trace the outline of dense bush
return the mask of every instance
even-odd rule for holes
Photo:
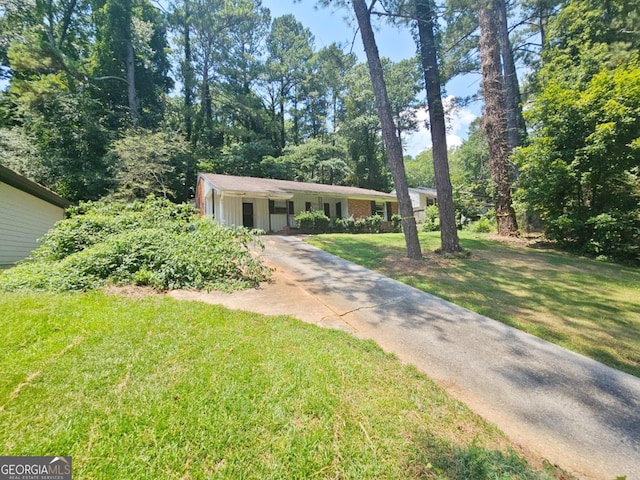
[[[302,212],[295,217],[295,220],[302,231],[310,233],[322,233],[327,232],[329,228],[330,220],[321,210],[311,210],[310,211]]]
[[[356,219],[352,216],[342,219],[337,219],[335,223],[336,225],[336,229],[344,232],[353,234],[358,233],[364,233],[366,228],[366,224],[364,219]]]
[[[547,224],[546,235],[552,240],[557,241],[560,246],[586,255],[595,256],[608,259],[636,263],[640,262],[640,215],[633,212],[610,211],[584,220],[573,217],[568,214],[562,215],[555,219],[549,220]]]
[[[352,216],[342,219],[336,219],[332,224],[332,230],[337,233],[342,233],[344,232],[353,234],[358,233],[380,233],[382,225],[382,217],[378,215],[373,215],[368,217],[356,219]]]
[[[382,221],[382,217],[376,214],[365,218],[366,229],[368,233],[380,233],[381,229]]]
[[[439,213],[437,205],[431,205],[425,208],[425,220],[423,225],[422,230],[426,232],[436,231],[440,230]]]
[[[41,247],[34,252],[32,258],[0,275],[0,288],[7,290],[26,288],[41,290],[88,290],[110,283],[119,285],[128,284],[147,285],[159,290],[180,288],[233,289],[251,286],[267,279],[269,271],[249,250],[250,243],[258,241],[254,234],[245,229],[230,229],[198,217],[190,205],[176,205],[166,200],[150,198],[143,202],[136,202],[125,205],[86,203],[68,210],[68,218],[58,223],[43,239]]]
[[[402,217],[398,214],[394,214],[391,218],[392,226],[392,230],[394,233],[398,233],[402,232]]]
[[[482,217],[478,220],[470,223],[466,228],[468,230],[472,232],[479,233],[489,233],[495,231],[494,225],[487,217]]]

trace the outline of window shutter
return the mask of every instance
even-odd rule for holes
[[[270,214],[274,214],[275,212],[275,201],[273,200],[269,200],[269,212]]]

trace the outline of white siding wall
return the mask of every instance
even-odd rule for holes
[[[252,203],[254,215],[254,228],[261,229],[269,231],[269,205],[267,199],[259,198],[224,196],[221,201],[217,202],[218,210],[215,217],[223,224],[229,226],[243,226],[243,203]],[[217,199],[220,196],[216,195]]]
[[[222,200],[221,218],[221,223],[228,226],[242,226],[243,223],[242,218],[242,197],[235,197],[225,196]]]
[[[27,257],[31,251],[39,246],[37,241],[58,221],[64,219],[64,209],[51,204],[32,195],[24,192],[11,186],[0,182],[0,264],[12,264]]]
[[[271,230],[275,232],[282,231],[287,225],[287,214],[271,214]]]
[[[261,229],[269,232],[269,206],[268,199],[263,198],[261,199],[249,199],[244,202],[252,202],[254,205],[254,222],[255,228]]]
[[[286,214],[269,214],[269,200],[265,198],[256,198],[225,195],[221,200],[220,195],[214,194],[215,208],[215,218],[219,223],[229,226],[243,226],[242,203],[253,203],[254,217],[254,228],[277,232],[287,227]],[[331,219],[336,217],[336,204],[340,202],[342,206],[342,216],[347,219],[350,214],[348,210],[348,198],[324,197],[313,195],[295,194],[291,200],[294,204],[294,210],[290,216],[289,226],[296,227],[294,217],[305,210],[307,201],[314,210],[324,211],[324,203],[330,203]],[[207,197],[207,202],[210,202],[210,197]],[[208,214],[211,207],[207,207]]]

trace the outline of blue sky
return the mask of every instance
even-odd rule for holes
[[[270,8],[272,19],[287,14],[292,14],[306,27],[310,29],[315,38],[315,47],[319,49],[334,42],[343,44],[347,50],[351,49],[362,61],[366,60],[360,37],[354,26],[355,20],[350,10],[327,7],[315,7],[315,0],[306,0],[296,3],[291,0],[262,0],[263,6]],[[415,56],[416,46],[408,29],[399,29],[376,20],[376,38],[381,56],[385,56],[394,61],[398,61]],[[470,124],[480,113],[481,105],[476,103],[468,107],[451,112],[449,116],[448,146],[458,146],[467,136],[467,131]],[[447,84],[447,95],[468,96],[478,92],[480,76],[466,75],[457,78]],[[431,145],[430,132],[424,127],[405,139],[405,153],[414,156]],[[428,113],[424,110],[419,113],[419,118],[426,121]]]

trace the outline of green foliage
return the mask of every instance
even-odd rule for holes
[[[142,129],[128,131],[127,135],[114,143],[107,157],[116,170],[116,185],[113,198],[122,201],[131,201],[137,199],[143,199],[150,195],[154,195],[180,202],[189,200],[190,188],[197,174],[196,168],[197,160],[190,150],[188,145],[180,134],[165,132],[153,132]]]
[[[355,233],[359,233],[357,229],[365,227],[363,223],[358,224],[353,216],[342,219],[336,219],[335,226],[336,232],[340,233],[344,232],[353,234]]]
[[[489,164],[489,152],[488,141],[484,132],[480,126],[480,119],[476,119],[470,126],[467,139],[457,148],[452,151],[450,155],[450,163],[451,179],[452,183],[457,190],[462,190],[488,196],[492,194]]]
[[[382,217],[376,214],[365,218],[365,221],[367,233],[380,233],[382,221]]]
[[[273,178],[326,184],[341,185],[345,184],[347,178],[352,172],[346,162],[346,150],[343,146],[327,144],[315,139],[309,139],[304,144],[287,146],[279,158],[267,157],[261,162],[267,176]]]
[[[311,211],[302,212],[295,217],[295,220],[301,230],[310,233],[323,233],[328,231],[330,223],[330,219],[320,210],[309,210]]]
[[[380,132],[381,128],[368,69],[366,64],[360,62],[346,76],[347,93],[344,100],[345,118],[340,128],[340,134],[346,139],[349,165],[353,173],[349,180],[352,185],[383,191],[390,191],[390,174],[384,153],[384,148]]]
[[[415,159],[405,159],[405,168],[408,184],[410,188],[423,187],[429,187],[435,185],[435,179],[432,150],[428,149],[418,154]]]
[[[156,128],[160,125],[164,112],[164,100],[173,83],[168,76],[170,65],[168,59],[168,46],[163,15],[146,0],[100,0],[95,2],[92,17],[95,35],[88,64],[90,74],[94,79],[92,93],[104,108],[104,113],[110,129],[118,129],[132,125],[147,128]],[[132,112],[129,95],[128,74],[128,58],[127,54],[129,46],[133,49],[133,73],[135,77],[135,85],[134,92],[139,105],[136,112]]]
[[[360,233],[381,233],[382,221],[383,221],[382,217],[376,214],[368,217],[355,219],[352,215],[351,217],[342,219],[336,219],[333,226],[333,231],[336,233],[340,233],[344,232],[352,234]]]
[[[617,209],[590,217],[585,220],[566,214],[548,220],[546,232],[547,236],[562,246],[580,253],[601,258],[624,261],[638,261],[640,257],[640,217],[638,212],[622,212]]]
[[[431,205],[425,208],[425,220],[421,229],[425,232],[436,231],[440,231],[439,213],[437,205]]]
[[[491,222],[488,218],[482,217],[476,221],[469,224],[466,230],[476,233],[492,233],[495,229],[495,224]]]
[[[555,54],[540,73],[541,91],[526,114],[535,127],[530,145],[519,150],[514,157],[521,169],[519,197],[535,212],[540,214],[548,235],[565,246],[583,253],[636,261],[640,260],[636,233],[640,227],[640,192],[639,183],[640,148],[640,70],[637,52],[613,51],[612,39],[606,32],[610,25],[601,23],[610,13],[589,3],[575,0],[569,4],[568,11],[582,11],[579,22],[583,28],[557,31],[553,50]],[[558,25],[566,25],[567,17],[563,14],[558,17]],[[584,36],[588,35],[593,37],[587,44]]]
[[[402,219],[401,215],[397,214],[393,214],[391,218],[392,226],[393,233],[398,233],[402,232]]]
[[[111,204],[83,203],[68,210],[68,218],[60,222],[43,238],[41,247],[35,251],[30,260],[3,273],[0,277],[0,288],[11,290],[26,288],[38,290],[89,290],[110,283],[119,285],[132,284],[148,285],[159,290],[182,288],[233,289],[253,285],[268,278],[268,270],[249,252],[249,243],[257,241],[253,234],[244,229],[230,229],[198,217],[193,207],[185,204],[177,205],[165,200],[150,197],[145,201],[126,204]]]

